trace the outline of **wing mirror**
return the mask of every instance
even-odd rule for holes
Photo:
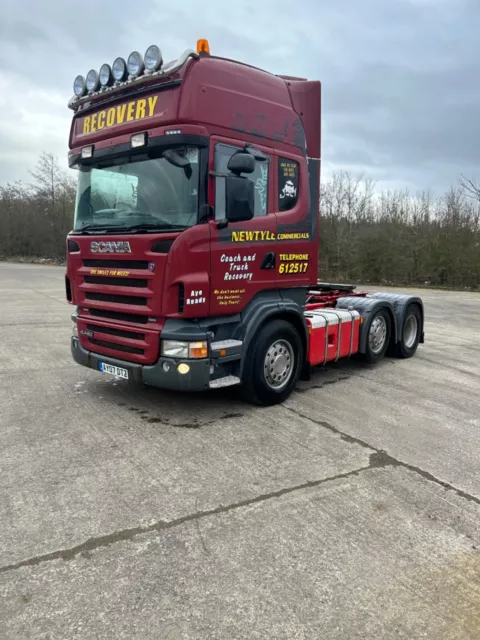
[[[239,175],[243,173],[253,173],[255,170],[255,159],[251,154],[244,152],[236,152],[228,161],[227,168],[231,173],[225,177],[225,216],[227,222],[241,222],[250,220],[254,217],[255,197],[255,189],[254,182],[247,177]]]

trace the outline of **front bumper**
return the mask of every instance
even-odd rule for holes
[[[194,360],[176,360],[169,358],[161,357],[154,365],[148,366],[115,359],[90,352],[83,348],[76,336],[71,337],[71,350],[73,358],[78,364],[100,371],[99,364],[104,363],[127,369],[129,373],[129,379],[162,389],[184,391],[201,391],[209,388],[210,376],[210,359]],[[185,362],[189,367],[188,373],[182,374],[177,370],[178,365]],[[168,371],[164,371],[164,363],[168,363],[169,367]]]

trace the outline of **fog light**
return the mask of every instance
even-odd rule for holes
[[[180,363],[177,368],[177,371],[181,374],[183,375],[188,373],[190,370],[190,368],[188,364],[184,363]]]
[[[93,146],[90,146],[82,148],[81,153],[82,160],[83,159],[87,159],[92,158],[93,154]]]
[[[164,372],[168,372],[170,369],[170,364],[167,362],[163,362],[162,367],[162,368]]]

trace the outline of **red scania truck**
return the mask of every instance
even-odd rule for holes
[[[420,298],[410,295],[357,292],[354,286],[318,282],[318,262],[321,90],[320,82],[273,74],[239,62],[211,55],[207,41],[199,41],[196,50],[187,50],[180,58],[164,65],[159,47],[151,46],[143,57],[137,52],[76,78],[70,106],[74,112],[69,143],[69,165],[79,170],[74,226],[67,239],[66,297],[74,307],[71,346],[74,361],[98,371],[164,389],[194,391],[238,385],[247,400],[266,406],[285,401],[300,378],[307,379],[312,367],[356,355],[372,363],[388,355],[410,358],[424,340],[424,308]]]

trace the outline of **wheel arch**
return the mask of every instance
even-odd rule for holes
[[[301,307],[292,302],[278,302],[260,306],[242,322],[243,356],[240,366],[240,377],[242,376],[245,364],[245,358],[248,357],[248,351],[253,338],[267,323],[280,319],[289,322],[296,330],[301,340],[303,347],[303,352],[302,354],[304,362],[307,353],[308,337],[308,331],[306,321]]]

